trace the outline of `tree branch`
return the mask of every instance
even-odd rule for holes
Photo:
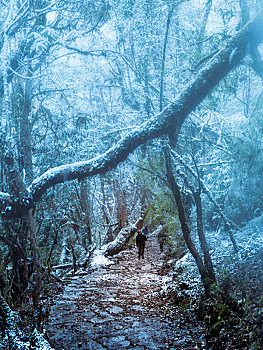
[[[224,47],[215,54],[212,58],[196,75],[188,84],[184,90],[173,102],[168,105],[158,114],[152,117],[147,121],[129,133],[114,146],[104,153],[87,161],[64,165],[51,169],[38,178],[34,180],[28,190],[32,198],[31,205],[33,206],[49,188],[57,184],[76,179],[81,179],[103,173],[115,167],[121,162],[125,160],[137,147],[152,139],[157,138],[163,135],[169,135],[172,146],[176,144],[178,135],[183,124],[186,118],[217,84],[225,76],[246,56],[248,47],[252,44],[257,45],[263,41],[263,12],[261,12],[254,21],[247,23],[243,28],[227,41]],[[12,207],[5,213],[12,217]]]

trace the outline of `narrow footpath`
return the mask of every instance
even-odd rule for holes
[[[89,274],[72,277],[70,283],[66,285],[62,294],[56,296],[51,311],[48,324],[46,328],[48,338],[52,346],[57,350],[73,350],[81,349],[102,350],[106,349],[110,350],[129,349],[137,350],[174,349],[204,349],[203,327],[196,319],[193,312],[178,310],[178,307],[167,306],[165,302],[164,279],[158,272],[160,254],[157,238],[153,235],[147,242],[147,248],[144,260],[138,260],[135,248],[121,253],[112,259],[112,264],[99,269]]]

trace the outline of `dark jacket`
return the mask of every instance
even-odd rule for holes
[[[136,246],[141,246],[145,245],[145,240],[146,242],[147,238],[143,233],[139,232],[136,237]]]

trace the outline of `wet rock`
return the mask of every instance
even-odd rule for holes
[[[142,312],[146,311],[145,307],[143,307],[139,305],[134,305],[130,308],[133,310]]]
[[[115,336],[117,337],[112,337],[112,338],[108,340],[107,344],[104,345],[106,345],[111,349],[124,349],[130,346],[130,341],[126,340],[125,336]]]
[[[123,311],[123,308],[116,306],[112,306],[108,311],[110,312],[108,313],[114,314],[118,314],[123,313],[124,309]]]
[[[108,321],[106,318],[103,318],[96,317],[92,318],[88,321],[94,324],[102,324]]]
[[[183,318],[179,319],[176,315],[177,321],[168,321],[166,314],[162,314],[158,307],[160,300],[160,294],[163,289],[164,281],[158,274],[154,265],[160,257],[155,255],[157,244],[152,236],[147,242],[148,247],[147,258],[142,262],[137,260],[137,251],[124,252],[118,256],[118,263],[95,271],[90,274],[73,277],[65,288],[63,294],[54,298],[55,305],[52,307],[49,322],[47,326],[47,334],[54,348],[58,350],[75,350],[79,349],[86,350],[119,350],[123,349],[142,350],[153,350],[178,349],[190,350],[194,349],[191,344],[199,339],[201,333],[196,329],[192,332],[192,321],[185,320],[184,329],[180,328],[178,332],[174,331],[182,324]],[[152,241],[154,249],[151,248]]]

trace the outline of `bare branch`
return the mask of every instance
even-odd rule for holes
[[[218,53],[213,56],[210,62],[206,64],[186,86],[184,90],[173,102],[168,105],[159,113],[130,132],[115,145],[104,153],[87,161],[64,165],[51,169],[38,178],[34,180],[28,190],[31,196],[32,207],[49,188],[57,184],[76,179],[81,179],[103,173],[115,167],[121,162],[125,160],[137,147],[152,139],[157,138],[163,135],[169,135],[171,144],[176,145],[179,132],[186,118],[217,84],[220,80],[228,74],[233,68],[237,66],[247,53],[247,48],[249,43],[258,44],[263,41],[263,12],[261,12],[254,21],[250,22],[234,35]],[[8,214],[12,216],[12,207]]]

